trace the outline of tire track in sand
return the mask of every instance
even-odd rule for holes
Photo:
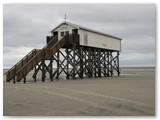
[[[124,102],[131,103],[137,105],[145,106],[146,107],[153,108],[155,107],[141,102],[138,102],[127,99],[125,99],[117,97],[109,96],[98,93],[90,92],[79,90],[72,89],[66,88],[51,87],[41,86],[39,86],[45,88],[46,89],[51,88],[56,89],[65,90],[73,92],[80,93],[88,95],[96,96],[97,97],[108,98],[118,100]],[[34,86],[35,87],[39,88],[40,87]]]
[[[29,86],[33,88],[21,88],[23,89],[35,91],[42,93],[48,93],[46,94],[56,95],[70,99],[78,101],[82,103],[90,104],[90,105],[95,107],[96,108],[101,108],[106,109],[113,112],[120,113],[122,115],[124,115],[124,112],[120,112],[120,110],[118,110],[115,108],[113,107],[115,106],[106,107],[105,105],[105,107],[96,103],[96,102],[89,101],[81,98],[69,95],[68,95],[61,93],[57,93],[57,92],[61,92],[60,91],[52,92],[54,91],[50,92],[49,93],[49,89],[57,89],[65,91],[69,91],[75,93],[79,93],[92,96],[105,98],[108,99],[113,99],[118,100],[123,102],[132,103],[133,106],[133,104],[135,105],[139,105],[148,107],[153,109],[155,107],[147,105],[143,103],[133,101],[125,99],[115,97],[111,96],[108,96],[96,93],[84,91],[79,91],[74,89],[62,88],[52,87],[46,86],[48,87],[44,86],[37,86],[31,85]],[[138,110],[141,112],[147,114],[145,113],[150,114],[154,114],[154,113],[143,111]],[[43,91],[41,91],[42,89],[40,88],[43,88],[47,89],[44,91],[44,89],[43,90]],[[20,89],[19,87],[15,87],[16,89]],[[40,90],[35,89],[37,88],[40,89]],[[127,115],[126,111],[125,114],[126,115]]]
[[[92,92],[90,92],[78,90],[66,88],[49,87],[48,86],[46,87],[47,86],[39,86],[46,89],[52,88],[50,89],[57,89],[61,90],[68,91],[75,93],[79,93],[88,95],[97,97],[101,97],[107,99],[111,99],[119,101],[121,101],[121,104],[115,105],[114,104],[110,106],[115,107],[121,108],[119,107],[121,107],[125,109],[133,110],[137,110],[138,113],[138,111],[145,114],[149,114],[153,115],[154,113],[154,108],[155,110],[154,106],[148,105],[144,103],[132,101],[132,100],[120,98],[111,96],[108,96]],[[38,86],[35,87],[39,88]]]
[[[72,100],[87,104],[88,105],[92,106],[90,107],[95,107],[96,109],[100,109],[98,108],[108,110],[110,112],[112,113],[110,114],[117,115],[123,115],[121,116],[126,115],[126,113],[119,111],[120,110],[110,109],[110,108],[99,105],[97,103],[93,102],[80,98],[74,96],[70,96],[65,94],[59,93],[58,94],[56,90],[56,93],[52,91],[52,92],[47,91],[49,90],[43,90],[43,91],[35,89],[31,88],[26,88],[22,87],[24,88],[16,87],[12,87],[10,88],[17,89],[22,89],[30,91],[38,92],[42,94],[56,95],[62,97]],[[5,87],[6,89],[10,87]],[[35,86],[33,87],[35,88]],[[38,86],[37,88],[39,88]]]

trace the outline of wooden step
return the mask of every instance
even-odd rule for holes
[[[42,51],[43,49],[48,49],[52,47],[58,40],[58,36],[57,36],[53,38],[52,38],[49,43],[45,46],[43,48],[41,51],[41,49],[34,49],[31,51],[16,64],[4,74],[6,74],[6,81],[9,82],[13,79],[15,79],[16,76],[18,71],[20,70],[25,66],[26,66],[27,63],[33,60],[33,61],[32,64],[33,64],[32,66],[36,65],[38,61],[39,63],[41,59],[41,57]],[[32,59],[36,56],[38,55],[37,59],[36,57],[37,60],[34,60]],[[23,76],[27,74],[25,74],[23,73],[27,73],[25,72],[22,73],[24,74]],[[29,67],[30,69],[30,66]]]
[[[51,55],[49,56],[53,55],[52,56],[65,44],[65,40],[66,36],[64,36],[61,40],[57,41],[53,46],[53,42],[51,41],[36,55],[31,59],[21,68],[17,71],[16,76],[16,81],[19,81],[27,75],[40,61],[45,60],[46,55]]]
[[[31,58],[40,52],[40,49],[34,49],[31,51],[17,63],[10,69],[5,73],[6,75],[6,81],[8,82],[15,77],[15,75],[18,69],[19,69],[25,65]]]

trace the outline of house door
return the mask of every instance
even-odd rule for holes
[[[78,29],[72,29],[72,33],[74,34],[78,34]]]
[[[53,32],[53,35],[54,37],[58,35],[58,31],[54,31],[56,32]]]

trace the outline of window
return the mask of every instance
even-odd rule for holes
[[[61,36],[64,36],[64,32],[61,32]]]
[[[66,31],[65,33],[66,35],[69,34],[69,31]]]
[[[54,37],[58,35],[58,31],[54,31],[56,32],[53,32],[53,35]]]
[[[72,33],[78,34],[78,29],[72,29]]]

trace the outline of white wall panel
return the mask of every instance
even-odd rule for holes
[[[121,49],[121,40],[111,37],[100,34],[93,32],[80,29],[78,29],[78,33],[80,34],[80,45],[88,46],[93,47],[101,48],[105,49],[116,50],[120,51]],[[69,25],[66,25],[62,24],[62,25],[55,29],[54,31],[58,31],[58,39],[60,40],[62,37],[60,35],[61,32],[64,31],[69,31],[69,33],[72,33],[72,29],[76,29],[77,28]]]
[[[99,34],[93,32],[87,31],[81,29],[79,30],[80,36],[80,45],[95,47],[107,49],[116,50],[120,51],[121,49],[121,40],[114,38]]]

